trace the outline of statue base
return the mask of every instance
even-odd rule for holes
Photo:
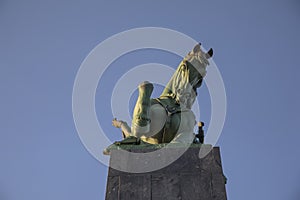
[[[227,200],[225,188],[226,178],[223,174],[219,147],[211,148],[211,145],[204,145],[194,144],[184,150],[184,152],[180,157],[170,164],[160,169],[153,171],[136,173],[124,172],[124,170],[118,170],[111,166],[126,165],[129,167],[123,169],[133,169],[131,165],[138,159],[137,155],[143,156],[143,153],[147,153],[156,151],[160,149],[169,149],[162,154],[167,158],[174,157],[174,152],[183,148],[183,147],[174,148],[176,147],[166,148],[161,146],[151,146],[154,148],[140,148],[137,146],[132,145],[126,146],[125,150],[136,154],[133,156],[124,153],[124,151],[119,149],[115,149],[110,152],[110,164],[107,181],[106,200],[171,200],[175,199],[190,200]],[[205,149],[211,149],[205,157],[201,158],[199,151]],[[152,162],[157,164],[163,162],[158,159],[152,159]],[[141,159],[144,165],[148,166],[147,162]],[[155,155],[160,157],[160,154]]]

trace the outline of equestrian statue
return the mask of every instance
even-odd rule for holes
[[[206,73],[206,69],[209,64],[209,58],[213,56],[213,51],[210,47],[209,51],[205,52],[201,49],[201,45],[199,42],[183,59],[162,93],[158,98],[150,98],[153,90],[153,84],[147,81],[143,82],[138,86],[139,94],[134,110],[132,120],[131,127],[124,121],[113,118],[112,125],[121,129],[124,137],[123,141],[117,142],[115,144],[137,144],[144,143],[149,144],[178,143],[191,144],[195,139],[194,128],[196,124],[195,116],[191,108],[197,96],[197,90],[201,85]]]

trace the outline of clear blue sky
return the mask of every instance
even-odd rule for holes
[[[227,191],[229,200],[277,199],[296,200],[300,198],[300,174],[299,145],[300,99],[299,86],[300,64],[299,56],[300,38],[300,3],[296,0],[245,1],[241,0],[197,1],[86,1],[30,0],[26,1],[0,0],[0,7],[0,159],[0,200],[61,200],[104,199],[107,171],[107,167],[101,164],[88,153],[78,137],[72,117],[72,91],[76,73],[87,54],[99,43],[114,34],[136,27],[155,26],[173,29],[184,33],[201,42],[206,48],[213,47],[215,51],[214,60],[217,64],[224,80],[228,103],[228,110],[224,128],[218,144],[221,148],[224,173],[228,178]],[[151,62],[160,62],[175,67],[180,60],[175,56],[154,51],[146,51],[135,54],[130,54],[117,60],[107,73],[106,79],[118,69],[116,65],[124,65],[124,70],[136,65]],[[118,132],[110,126],[112,114],[103,110],[102,104],[106,105],[111,95],[98,92],[96,97],[98,117],[108,132]],[[203,93],[203,121],[209,120],[209,103],[205,86],[199,90]],[[118,134],[113,139],[121,139]],[[100,81],[99,85],[100,91],[102,86]]]

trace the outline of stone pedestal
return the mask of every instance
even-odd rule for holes
[[[149,161],[141,159],[144,153],[147,153],[156,151],[160,149],[143,149],[129,148],[126,150],[137,153],[133,156],[129,155],[122,150],[111,150],[110,165],[107,181],[106,200],[181,200],[226,200],[225,181],[226,181],[222,169],[219,147],[214,147],[204,158],[200,158],[199,153],[201,148],[203,149],[206,145],[201,146],[203,147],[197,146],[187,148],[182,155],[177,158],[174,153],[179,149],[174,148],[170,148],[166,151],[155,154],[156,158],[152,157]],[[133,164],[140,160],[141,160],[147,171],[150,161],[153,167],[158,166],[164,161],[169,162],[170,157],[176,158],[175,161],[165,167],[154,171],[144,172],[139,169],[137,170],[141,173],[131,173],[135,170]],[[114,169],[119,164],[129,166],[124,168],[126,172]]]

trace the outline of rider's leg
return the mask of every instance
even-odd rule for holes
[[[180,115],[180,121],[176,136],[174,138],[171,142],[172,143],[176,143],[191,144],[193,141],[195,137],[194,132],[194,128],[196,124],[195,116],[192,111],[187,111],[185,112],[181,112]]]

